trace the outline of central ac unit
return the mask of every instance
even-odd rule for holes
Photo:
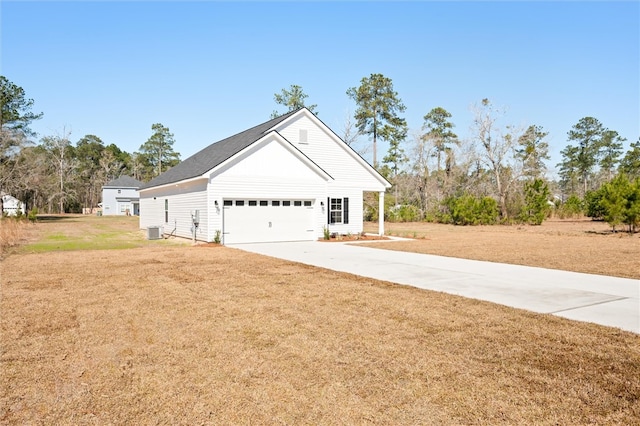
[[[147,239],[150,240],[156,240],[161,238],[161,227],[157,226],[152,226],[147,228]]]

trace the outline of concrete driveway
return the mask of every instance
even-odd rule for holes
[[[357,244],[329,242],[292,242],[282,243],[238,244],[231,247],[246,251],[381,280],[488,301],[531,311],[556,315],[570,319],[595,323],[640,333],[640,280],[635,280],[538,268],[477,261],[362,247]]]

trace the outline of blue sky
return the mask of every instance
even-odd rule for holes
[[[471,105],[489,97],[494,105],[508,108],[501,125],[539,125],[549,132],[553,167],[560,159],[560,151],[568,145],[566,134],[581,117],[592,116],[627,139],[626,148],[640,137],[640,2],[416,2],[261,2],[179,2],[1,1],[1,74],[24,89],[35,102],[34,110],[45,115],[31,126],[42,137],[70,130],[73,142],[90,133],[131,153],[150,137],[152,123],[162,123],[176,135],[174,148],[184,159],[211,143],[267,120],[274,109],[285,110],[274,103],[273,94],[293,84],[301,85],[324,122],[341,135],[347,115],[356,108],[344,92],[372,73],[381,73],[393,80],[394,87],[408,109],[404,115],[412,131],[420,131],[424,115],[437,105],[450,111],[459,137],[469,137],[472,118]],[[387,147],[380,146],[380,159]]]

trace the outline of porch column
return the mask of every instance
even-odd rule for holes
[[[384,198],[385,192],[380,190],[379,195],[379,232],[378,230],[379,236],[383,236],[384,234]]]

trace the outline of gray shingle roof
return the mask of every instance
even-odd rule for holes
[[[298,111],[296,110],[275,118],[239,133],[214,143],[196,153],[142,186],[141,189],[145,189],[176,182],[200,176],[209,171],[252,144],[261,138],[267,131]]]
[[[144,183],[135,179],[132,177],[125,175],[111,181],[104,185],[104,187],[109,187],[130,188],[138,188],[143,187]]]

